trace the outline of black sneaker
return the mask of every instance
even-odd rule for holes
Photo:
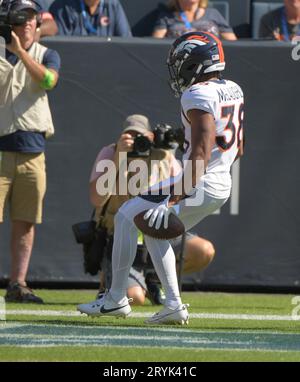
[[[14,284],[9,285],[6,292],[5,299],[6,302],[25,303],[31,303],[42,304],[44,303],[42,299],[34,294],[32,290],[28,287],[26,286],[22,286],[18,283],[14,283]]]
[[[160,282],[157,277],[157,276],[150,273],[146,276],[145,281],[147,288],[147,292],[146,297],[150,300],[153,305],[163,305],[165,301],[165,295],[162,289]]]

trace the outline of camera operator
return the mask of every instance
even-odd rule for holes
[[[111,280],[111,256],[114,227],[114,217],[121,205],[131,197],[130,191],[125,195],[108,193],[104,195],[97,193],[97,183],[106,172],[96,172],[98,163],[105,160],[112,160],[118,169],[119,155],[127,152],[127,166],[132,160],[139,159],[146,163],[148,170],[148,178],[145,185],[145,189],[153,184],[177,175],[181,172],[181,167],[173,154],[171,149],[175,147],[169,140],[177,137],[176,131],[172,135],[162,124],[152,131],[148,119],[142,115],[131,115],[126,118],[123,131],[117,143],[102,148],[97,157],[90,178],[90,198],[93,205],[97,208],[96,219],[99,225],[107,230],[109,238],[101,266],[102,271],[100,277],[100,295],[104,287],[109,289]],[[164,296],[161,290],[158,278],[154,276],[153,266],[149,268],[149,256],[147,260],[141,232],[138,238],[138,246],[136,259],[130,272],[127,290],[128,297],[133,299],[134,305],[144,305],[146,295],[154,305],[163,303]],[[214,247],[210,242],[191,233],[187,233],[185,251],[185,260],[183,268],[183,273],[197,272],[203,269],[210,263],[214,256]],[[129,183],[133,173],[120,174],[120,168],[112,188],[119,190],[119,184],[121,176]],[[179,254],[181,247],[181,240],[176,239],[171,242],[175,255]],[[159,164],[159,168],[153,169],[152,160]]]
[[[5,297],[6,301],[42,303],[42,299],[38,297],[26,286],[26,278],[32,251],[34,239],[35,225],[42,223],[42,204],[46,189],[45,150],[46,139],[54,135],[54,129],[48,101],[47,92],[56,86],[60,67],[60,58],[57,52],[47,48],[34,41],[37,25],[38,8],[35,2],[28,0],[18,0],[13,3],[11,11],[24,13],[26,17],[22,25],[13,25],[11,35],[11,43],[6,45],[5,57],[0,57],[0,106],[1,110],[0,143],[0,223],[3,219],[5,205],[9,203],[10,208],[11,228],[11,268],[10,281]]]
[[[4,37],[6,43],[10,43],[10,39],[11,31],[13,25],[19,25],[23,24],[26,17],[26,12],[23,10],[27,8],[20,9],[20,0],[0,0],[0,36]],[[43,37],[56,35],[58,30],[56,23],[52,15],[48,10],[49,7],[46,0],[30,0],[29,3],[25,0],[22,1],[23,7],[30,3],[34,3],[36,8],[37,16],[36,15],[37,22],[37,26],[34,40],[39,41]]]

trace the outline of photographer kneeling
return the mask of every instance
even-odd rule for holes
[[[135,174],[128,170],[132,161],[139,160],[144,162],[148,170],[145,184],[139,184],[141,192],[156,183],[177,175],[181,172],[181,167],[171,151],[178,146],[180,138],[178,131],[165,125],[159,125],[153,132],[147,118],[142,115],[130,115],[125,121],[123,131],[117,143],[104,147],[99,153],[95,162],[90,179],[90,198],[92,203],[96,208],[96,220],[99,226],[106,229],[109,236],[101,265],[100,289],[99,293],[103,292],[103,287],[109,288],[111,280],[111,257],[114,227],[114,217],[121,205],[135,195],[131,192],[129,185]],[[154,275],[154,271],[147,258],[147,252],[143,244],[142,233],[138,239],[138,246],[137,255],[129,276],[127,291],[128,297],[133,299],[134,305],[143,305],[147,296],[153,304],[163,304],[163,294],[159,287],[158,280]],[[210,242],[191,233],[187,233],[184,258],[183,273],[197,272],[204,269],[212,260],[214,256],[214,247]],[[116,178],[111,186],[111,191],[105,194],[99,188],[102,183],[102,177],[107,180],[107,172],[96,172],[100,161],[112,160],[118,170]],[[181,239],[170,240],[176,256],[181,252]],[[127,193],[122,195],[118,192],[121,183],[125,178]],[[120,165],[120,157],[125,154],[127,162],[125,166]],[[117,190],[116,194],[112,190]]]

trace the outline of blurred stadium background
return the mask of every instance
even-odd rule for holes
[[[245,115],[246,155],[233,169],[234,186],[232,200],[217,214],[209,217],[195,228],[196,232],[212,241],[216,248],[216,259],[205,272],[184,278],[184,289],[246,292],[255,291],[300,293],[300,270],[299,201],[298,148],[300,144],[299,81],[300,62],[292,59],[293,44],[257,40],[257,27],[260,16],[271,8],[282,5],[281,1],[228,0],[210,3],[219,9],[234,28],[240,41],[224,44],[227,66],[225,77],[234,80],[242,86],[245,94]],[[48,189],[45,202],[44,223],[38,227],[28,280],[31,285],[38,287],[97,287],[98,278],[83,274],[81,247],[75,243],[71,229],[72,224],[89,218],[92,210],[88,198],[88,184],[90,171],[96,155],[101,147],[112,142],[118,137],[124,118],[131,113],[147,114],[153,125],[162,121],[179,127],[180,121],[178,100],[174,99],[167,85],[167,69],[165,63],[170,41],[166,40],[156,41],[146,36],[157,5],[161,0],[121,0],[129,19],[135,37],[127,40],[119,38],[73,38],[57,37],[44,39],[43,44],[58,51],[62,59],[62,68],[59,87],[49,95],[57,135],[48,142],[47,155]],[[223,311],[228,313],[250,313],[263,314],[268,305],[271,314],[291,314],[291,296],[286,296],[284,308],[262,298],[259,302],[249,299],[244,309],[236,299]],[[8,278],[9,262],[9,223],[0,226],[0,286],[5,287]],[[299,323],[264,326],[259,319],[256,325],[243,326],[240,320],[233,329],[299,331]],[[72,293],[57,299],[58,294],[49,294],[50,308],[67,309],[72,303]],[[198,311],[222,312],[223,296],[205,301]],[[207,329],[232,328],[232,321],[222,327],[219,320]],[[205,319],[194,324],[196,329],[206,327]],[[12,320],[20,321],[20,317],[17,312],[9,314]],[[31,311],[23,320],[37,321]],[[74,304],[81,301],[79,295]],[[76,325],[73,319],[67,323]],[[299,352],[294,358],[299,359]]]

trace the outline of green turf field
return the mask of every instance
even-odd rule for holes
[[[75,311],[77,304],[91,301],[95,296],[96,291],[79,291],[75,290],[61,291],[40,290],[36,292],[45,300],[45,305],[23,304],[6,304],[2,309],[6,314],[0,322],[0,361],[7,361],[170,361],[300,361],[300,316],[292,316],[292,312],[296,307],[292,302],[293,295],[236,294],[216,293],[183,293],[183,301],[190,304],[190,322],[188,326],[147,326],[143,323],[145,318],[160,309],[149,304],[143,307],[134,307],[132,317],[125,319],[107,318],[90,318]],[[4,296],[4,290],[0,290],[0,296]]]

